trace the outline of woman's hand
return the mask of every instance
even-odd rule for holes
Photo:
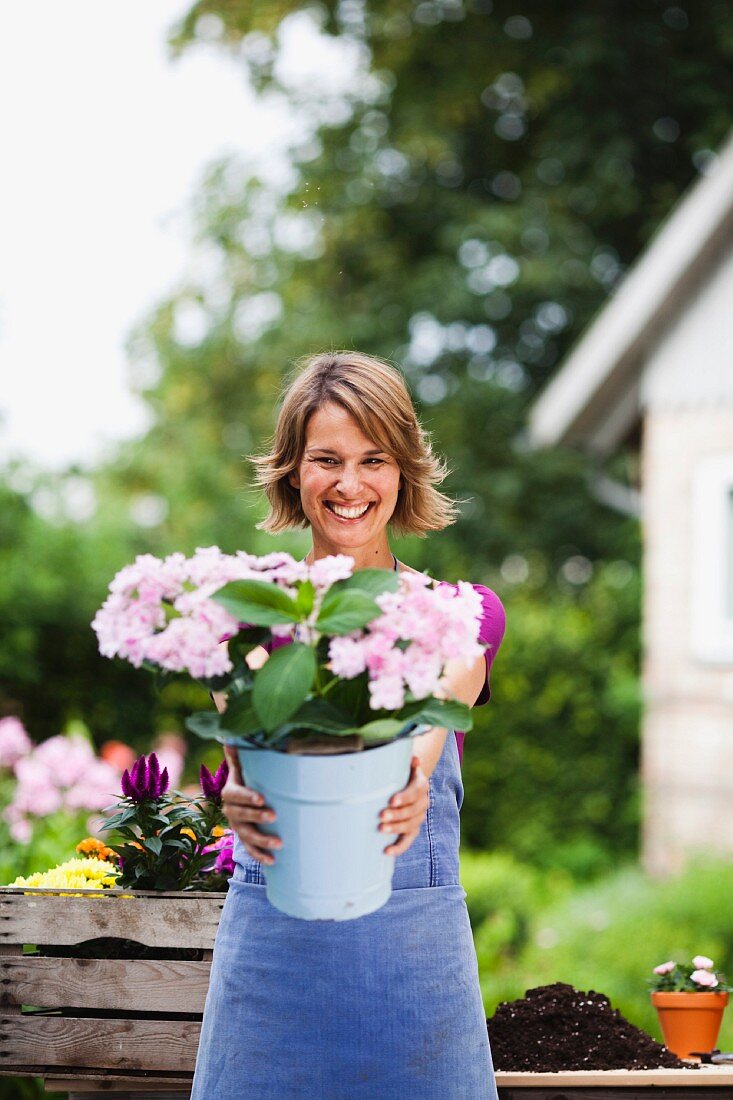
[[[429,798],[429,782],[418,756],[413,756],[411,760],[411,773],[407,786],[391,797],[388,807],[380,813],[380,831],[400,834],[396,842],[385,848],[385,854],[397,856],[408,850],[418,836],[428,808]]]
[[[264,802],[263,797],[257,792],[244,786],[243,779],[236,750],[225,744],[224,753],[229,765],[229,777],[222,791],[222,809],[230,825],[242,842],[248,854],[258,862],[269,865],[275,862],[270,850],[282,847],[282,842],[279,838],[262,833],[256,826],[257,822],[270,822],[275,820],[276,815]]]

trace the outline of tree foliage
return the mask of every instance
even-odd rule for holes
[[[606,0],[557,6],[526,0],[520,13],[504,0],[348,0],[303,4],[290,0],[199,0],[170,36],[174,54],[205,43],[245,65],[261,97],[285,103],[295,122],[287,172],[257,172],[244,151],[210,166],[195,198],[191,264],[177,288],[142,317],[129,341],[130,382],[151,407],[152,428],[87,476],[97,498],[96,514],[82,523],[41,517],[28,506],[29,493],[6,491],[1,553],[15,556],[1,582],[0,604],[11,629],[4,650],[5,710],[21,710],[33,728],[55,732],[64,717],[81,712],[99,737],[124,733],[139,745],[160,724],[177,723],[202,700],[178,685],[154,700],[145,679],[96,657],[88,624],[113,572],[136,553],[191,552],[197,544],[267,553],[273,541],[254,527],[265,511],[244,456],[267,445],[282,381],[300,356],[329,348],[355,348],[388,358],[404,369],[422,419],[452,468],[445,489],[464,501],[460,522],[432,539],[400,539],[394,549],[412,565],[443,579],[465,578],[495,586],[508,607],[508,636],[494,673],[494,700],[467,741],[465,827],[473,843],[497,847],[512,837],[525,856],[543,863],[552,844],[566,844],[565,863],[587,870],[634,843],[638,648],[638,532],[636,520],[612,513],[594,497],[594,460],[572,452],[531,453],[524,437],[528,406],[685,189],[707,166],[729,123],[733,10],[720,0],[690,11],[653,0],[626,6]],[[314,41],[349,58],[347,77],[325,62],[306,62]],[[611,469],[620,480],[636,481],[634,441]],[[284,44],[294,28],[301,37],[298,71],[283,64]],[[292,532],[277,543],[295,554],[307,551],[307,532]]]

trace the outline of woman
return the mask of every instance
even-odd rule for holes
[[[234,751],[226,749],[231,775],[223,794],[224,809],[235,834],[235,867],[218,932],[191,1100],[344,1100],[390,1098],[432,1100],[497,1100],[471,932],[458,867],[462,733],[435,728],[415,739],[410,781],[382,811],[380,829],[399,837],[384,850],[396,858],[391,900],[375,913],[350,921],[301,921],[282,914],[266,901],[264,868],[273,863],[282,842],[259,831],[258,824],[276,818],[257,793],[245,787]],[[334,352],[307,359],[285,392],[270,453],[253,458],[271,510],[259,526],[273,533],[296,526],[311,528],[312,542],[306,562],[332,554],[350,554],[356,569],[371,567],[417,572],[396,560],[389,547],[388,529],[422,536],[456,521],[456,505],[434,487],[447,473],[419,424],[401,374],[390,365],[360,353]],[[453,661],[444,677],[451,694],[469,705],[488,701],[488,672],[504,632],[504,611],[495,593],[477,584],[485,608],[480,637],[489,644],[486,653],[471,668]]]

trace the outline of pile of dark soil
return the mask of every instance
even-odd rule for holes
[[[497,1070],[547,1072],[566,1070],[597,1070],[612,1069],[691,1068],[691,1063],[681,1061],[666,1048],[623,1018],[604,995],[593,991],[580,992],[565,982],[529,989],[523,999],[501,1003],[487,1023],[494,1064]]]

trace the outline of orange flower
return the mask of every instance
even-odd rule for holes
[[[190,827],[186,827],[181,830],[181,835],[185,835],[196,841],[197,838],[195,833]]]
[[[215,826],[212,830],[212,836],[218,838],[224,836],[229,830],[222,826]]]
[[[85,856],[102,860],[117,859],[117,853],[112,849],[96,838],[92,837],[88,837],[76,845],[76,851]]]

